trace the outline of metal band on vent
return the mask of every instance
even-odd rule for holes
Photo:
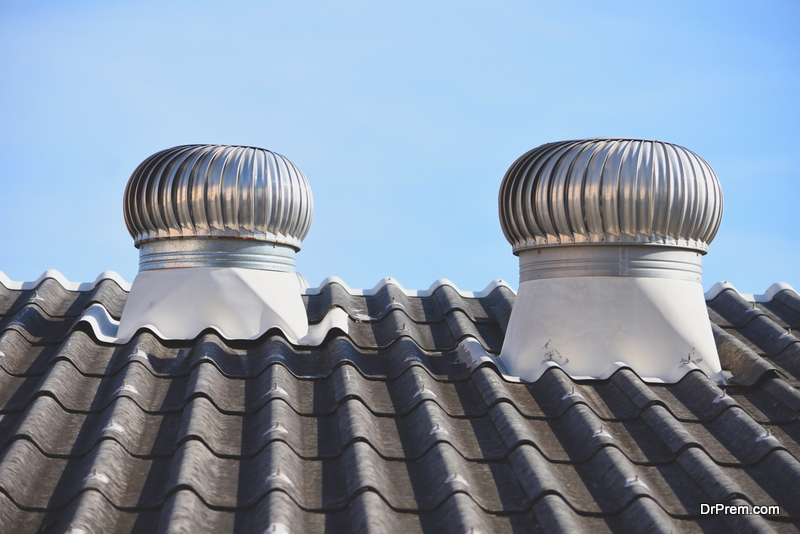
[[[684,249],[660,247],[602,246],[584,246],[582,247],[554,247],[520,252],[520,282],[553,278],[597,276],[665,278],[702,282],[702,260],[699,252]]]
[[[233,267],[282,272],[295,272],[295,250],[288,246],[249,240],[219,239],[188,239],[184,240],[160,241],[145,242],[140,245],[139,271],[174,268],[203,267]]]

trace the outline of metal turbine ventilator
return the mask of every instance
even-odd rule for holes
[[[239,146],[187,145],[164,150],[145,159],[134,171],[127,185],[124,198],[125,222],[139,252],[139,272],[133,284],[120,321],[119,338],[130,338],[141,328],[148,328],[164,339],[192,339],[205,329],[212,328],[228,339],[255,339],[271,328],[280,328],[290,341],[297,341],[308,333],[307,317],[301,298],[301,287],[304,281],[295,271],[295,254],[309,230],[313,214],[313,200],[308,182],[300,170],[285,157],[261,148]]]
[[[534,381],[550,366],[558,365],[574,378],[606,378],[622,365],[630,368],[646,381],[675,382],[697,367],[712,377],[722,377],[702,289],[702,257],[718,230],[724,209],[720,183],[708,163],[690,150],[666,142],[616,138],[598,138],[545,144],[524,154],[508,169],[499,191],[499,215],[502,228],[520,262],[520,284],[500,358],[510,373]]]

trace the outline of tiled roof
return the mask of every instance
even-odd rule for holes
[[[800,296],[792,290],[779,291],[764,302],[751,302],[727,288],[706,302],[723,367],[733,375],[722,388],[696,370],[675,384],[647,384],[626,368],[601,381],[576,381],[554,366],[533,384],[506,378],[491,360],[470,358],[464,346],[476,342],[490,355],[499,354],[515,295],[503,285],[482,296],[466,296],[447,284],[413,297],[390,282],[372,294],[360,295],[333,281],[303,296],[312,324],[337,306],[350,316],[348,333],[333,328],[319,347],[293,347],[275,330],[254,341],[226,341],[210,330],[187,342],[163,341],[144,330],[123,346],[100,343],[81,315],[91,304],[99,304],[118,319],[128,294],[111,278],[71,291],[51,277],[26,290],[0,286],[0,520],[3,532],[153,532],[158,531],[329,532],[352,531],[401,532],[640,531],[791,531],[800,527],[800,339]],[[779,505],[781,516],[701,515],[700,503]]]

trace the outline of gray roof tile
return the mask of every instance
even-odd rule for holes
[[[457,343],[471,335],[491,353],[498,354],[515,295],[503,286],[482,297],[465,297],[444,283],[427,296],[411,297],[390,283],[370,296],[353,295],[335,281],[304,299],[312,323],[336,306],[350,316],[349,334],[334,330],[320,347],[293,347],[276,331],[253,341],[226,341],[209,329],[193,340],[164,342],[144,329],[123,347],[101,343],[79,318],[84,308],[99,302],[117,318],[127,296],[113,280],[102,280],[90,291],[68,291],[52,279],[31,290],[0,290],[0,526],[16,531],[156,532],[161,531],[404,531],[481,532],[542,531],[654,531],[783,530],[800,527],[800,403],[797,343],[787,330],[798,326],[800,299],[788,290],[755,307],[728,289],[707,304],[722,364],[734,377],[723,389],[695,370],[676,384],[647,384],[625,367],[603,381],[576,381],[555,367],[534,383],[511,382],[491,364],[469,365],[458,356]],[[780,505],[781,517],[700,515],[700,503]]]

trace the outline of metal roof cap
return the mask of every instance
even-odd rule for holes
[[[126,225],[137,247],[148,241],[188,238],[220,238],[243,239],[287,245],[298,251],[310,227],[313,215],[313,199],[309,185],[304,175],[293,163],[283,156],[261,148],[217,145],[184,145],[161,151],[145,159],[134,171],[126,187],[124,198],[124,214]]]
[[[550,143],[535,148],[518,158],[505,174],[499,193],[499,210],[501,226],[515,253],[526,249],[559,245],[650,244],[693,249],[705,254],[719,227],[723,211],[722,191],[715,173],[706,161],[686,148],[666,142],[620,138],[594,138]]]
[[[723,376],[702,293],[702,258],[721,223],[723,199],[719,181],[706,161],[683,147],[664,142],[617,138],[598,138],[545,144],[524,154],[507,170],[498,194],[500,223],[520,262],[520,283],[500,357],[510,373],[533,382],[550,366],[558,365],[574,378],[606,378],[621,366],[629,366],[646,381],[675,382],[696,368],[715,378]]]
[[[139,252],[139,272],[133,284],[120,321],[117,337],[127,340],[143,327],[155,332],[163,339],[191,339],[207,328],[215,329],[226,339],[256,339],[272,328],[279,328],[291,342],[298,343],[309,334],[308,322],[301,296],[303,278],[295,272],[295,254],[309,230],[313,215],[313,199],[309,185],[303,173],[285,157],[264,149],[244,146],[184,145],[161,151],[145,159],[134,171],[126,187],[124,198],[124,220]]]

